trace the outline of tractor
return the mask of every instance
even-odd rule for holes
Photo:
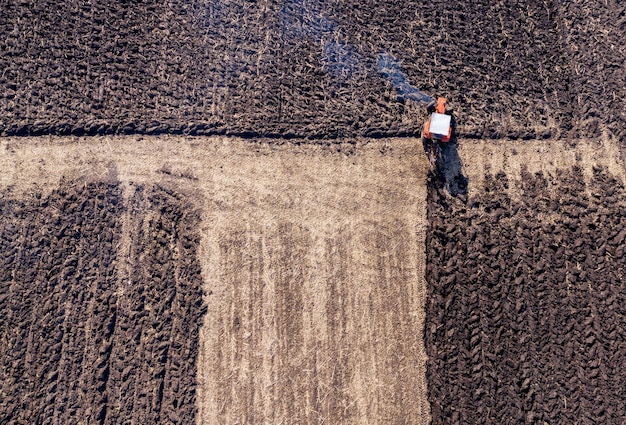
[[[434,101],[428,105],[427,110],[431,115],[424,125],[422,140],[425,152],[428,156],[431,168],[435,174],[440,175],[440,171],[443,165],[442,150],[442,145],[450,142],[453,131],[453,127],[451,111],[447,109],[447,98],[439,97],[435,105]]]

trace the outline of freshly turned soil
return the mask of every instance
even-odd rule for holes
[[[521,196],[517,199],[508,196],[510,182],[505,174],[486,175],[484,189],[464,203],[443,193],[431,181],[428,202],[430,228],[427,237],[427,271],[428,293],[425,341],[429,358],[427,375],[433,423],[621,423],[626,414],[624,403],[625,352],[623,342],[626,337],[622,324],[626,309],[626,259],[624,252],[626,233],[626,195],[623,184],[597,167],[588,187],[582,179],[581,170],[575,167],[552,176],[523,174],[520,185]]]
[[[251,136],[319,138],[403,136],[420,134],[423,118],[423,106],[407,99],[402,91],[411,86],[433,97],[446,96],[458,112],[459,135],[471,137],[544,138],[560,135],[597,136],[607,129],[623,137],[625,125],[624,49],[626,5],[602,1],[497,2],[483,1],[410,2],[362,0],[345,2],[288,0],[253,3],[240,1],[134,2],[105,1],[87,4],[77,0],[65,1],[63,7],[50,0],[31,3],[7,0],[0,14],[0,135],[75,134],[225,134]],[[407,83],[401,86],[381,72],[380,57],[390,57]]]
[[[200,321],[204,312],[199,264],[195,254],[199,239],[196,227],[199,217],[180,194],[160,186],[139,188],[126,207],[120,185],[116,183],[87,183],[66,181],[48,197],[17,199],[5,191],[0,204],[0,336],[0,417],[3,423],[126,423],[130,420],[140,423],[193,423],[195,415],[196,363]],[[133,220],[124,237],[122,221],[127,207],[133,210]],[[127,238],[132,242],[127,260],[120,258],[119,248]]]

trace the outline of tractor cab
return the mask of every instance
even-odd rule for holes
[[[425,123],[423,137],[430,140],[434,139],[441,142],[446,143],[450,141],[452,134],[451,115],[446,114],[446,98],[440,97],[437,101],[436,106],[432,112],[433,107],[431,106],[428,111],[432,113],[430,119]]]

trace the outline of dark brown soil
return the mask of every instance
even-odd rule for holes
[[[429,396],[434,424],[451,423],[587,423],[622,424],[625,418],[626,360],[624,346],[626,334],[623,324],[626,313],[626,258],[624,251],[626,236],[626,194],[622,185],[601,169],[595,169],[593,180],[588,187],[583,182],[581,169],[575,168],[552,177],[526,174],[522,176],[520,200],[509,198],[507,189],[510,182],[505,174],[487,175],[484,190],[464,203],[441,192],[431,185],[428,202],[430,226],[427,238],[427,267],[428,295],[425,340],[429,359],[428,368]]]
[[[199,217],[178,194],[160,187],[138,189],[132,201],[131,250],[129,260],[130,276],[121,265],[122,221],[125,208],[120,186],[116,183],[81,183],[63,182],[50,196],[19,200],[5,192],[0,203],[0,387],[0,423],[23,423],[193,423],[195,412],[195,360],[198,348],[198,331],[203,311],[200,270],[195,254],[199,242],[195,227]]]
[[[626,3],[618,1],[596,2],[588,2],[581,0],[562,1],[559,7],[559,25],[566,49],[570,72],[570,91],[574,130],[573,136],[597,136],[601,134],[603,126],[607,126],[612,133],[618,135],[622,142],[622,146],[626,146],[626,83],[625,67],[626,61],[626,50],[624,40],[626,36]]]
[[[63,7],[50,0],[31,2],[8,0],[3,3],[0,24],[0,135],[44,134],[165,133],[252,135],[315,138],[416,135],[421,131],[423,108],[406,99],[404,90],[411,85],[431,96],[446,95],[457,110],[461,136],[526,138],[554,136],[578,131],[577,136],[598,135],[606,124],[616,134],[625,135],[624,49],[626,6],[614,1],[422,1],[413,2],[361,0],[348,2],[292,0],[261,2],[225,2],[185,1],[99,2],[65,1]],[[380,57],[388,57],[406,79],[405,86],[381,72]]]

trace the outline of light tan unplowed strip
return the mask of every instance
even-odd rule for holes
[[[511,196],[519,196],[518,185],[513,183],[520,180],[524,170],[531,174],[541,173],[547,178],[554,178],[559,170],[570,170],[575,166],[579,167],[581,172],[580,178],[589,183],[593,175],[593,167],[600,166],[606,168],[609,173],[626,184],[626,168],[622,159],[624,155],[618,141],[605,135],[601,140],[583,140],[573,141],[537,140],[519,141],[497,140],[471,140],[463,141],[459,147],[459,155],[463,164],[463,169],[469,179],[469,189],[470,195],[475,191],[481,191],[483,187],[483,180],[486,173],[496,174],[501,171],[508,175],[511,182],[509,189]]]
[[[351,151],[333,153],[318,148],[289,146],[259,152],[236,145],[220,147],[207,194],[206,218],[204,222],[202,260],[209,297],[200,357],[199,423],[212,424],[428,423],[429,413],[426,392],[423,334],[425,287],[424,279],[425,191],[425,163],[413,141],[394,140],[374,142]]]

